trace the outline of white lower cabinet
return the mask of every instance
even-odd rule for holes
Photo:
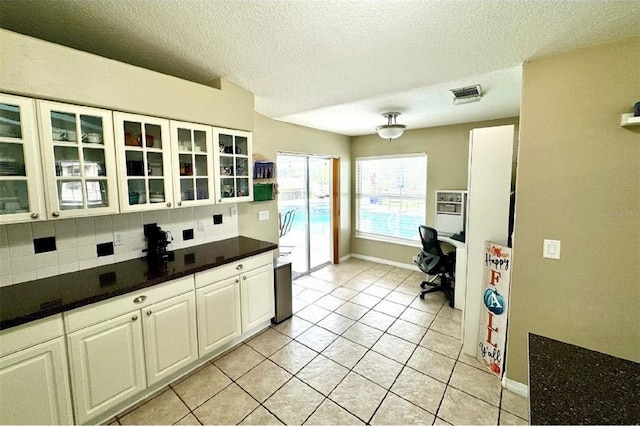
[[[274,292],[274,286],[273,265],[269,264],[242,274],[241,278],[242,326],[242,331],[244,332],[255,327],[261,323],[274,317],[275,313]]]
[[[73,424],[64,339],[62,335],[62,321],[59,315],[46,320],[9,330],[0,335],[0,394],[0,424]],[[40,343],[44,339],[50,339],[52,335],[48,332],[58,329],[53,335],[53,339]],[[13,351],[21,347],[25,349]]]
[[[142,329],[138,311],[134,311],[72,333],[68,337],[71,365],[71,371],[77,422],[82,424],[146,388]]]
[[[146,364],[148,384],[152,385],[169,375],[186,366],[198,358],[196,324],[196,309],[194,293],[190,292],[150,306],[145,309],[143,325],[146,354]]]
[[[198,358],[211,353],[248,335],[274,316],[273,253],[268,252],[232,263],[83,307],[28,324],[0,332],[0,424],[78,424],[101,420],[142,396],[147,388],[197,365]]]
[[[67,335],[76,418],[76,422],[83,423],[93,420],[171,374],[197,360],[195,297],[193,289],[193,276],[190,276],[83,308],[65,314],[67,329],[74,330]]]
[[[239,278],[236,276],[196,290],[198,316],[199,356],[203,356],[230,342],[241,335],[240,294]]]
[[[247,332],[274,317],[273,252],[268,252],[196,274],[195,278],[197,303],[199,353],[200,357],[213,352]]]

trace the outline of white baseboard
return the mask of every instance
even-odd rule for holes
[[[349,256],[369,261],[388,265],[405,269],[408,269],[420,272],[420,269],[414,263],[408,264],[375,257],[358,254],[352,254]]]
[[[339,259],[340,264],[341,263],[347,260],[353,256],[350,254],[348,254],[344,256]]]
[[[509,379],[505,375],[502,379],[502,386],[508,390],[521,396],[528,398],[528,385]]]

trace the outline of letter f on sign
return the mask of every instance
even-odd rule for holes
[[[494,285],[500,280],[501,274],[500,272],[493,270],[491,270],[491,275],[490,284],[493,285]]]

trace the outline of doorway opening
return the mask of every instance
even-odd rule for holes
[[[333,257],[333,215],[332,210],[333,158],[306,154],[277,153],[278,206],[280,222],[279,255],[292,263],[292,272],[294,277],[306,274],[332,261]]]

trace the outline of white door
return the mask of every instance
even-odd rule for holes
[[[239,278],[236,276],[197,290],[196,295],[197,301],[199,356],[201,357],[240,336],[241,332],[240,297]]]
[[[509,208],[513,159],[514,125],[474,129],[470,133],[468,188],[468,205],[466,235],[467,262],[463,338],[463,351],[475,357],[477,350],[482,289],[483,269],[485,255],[484,250],[485,241],[491,241],[503,245],[507,244]]]
[[[84,423],[146,388],[144,358],[141,321],[139,319],[139,311],[135,311],[75,332],[68,335],[68,342],[73,392],[76,411],[76,423]]]
[[[197,359],[196,315],[195,310],[195,297],[193,291],[150,306],[143,310],[147,373],[149,386]]]
[[[275,315],[274,296],[273,268],[270,264],[247,272],[241,275],[241,291],[242,313],[242,331],[244,332],[251,329],[265,321],[269,320]]]
[[[63,338],[61,337],[4,357],[0,359],[0,424],[73,424],[68,377]]]

